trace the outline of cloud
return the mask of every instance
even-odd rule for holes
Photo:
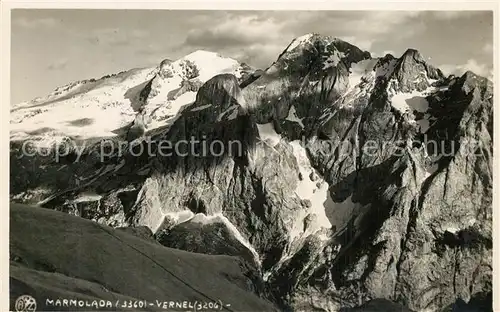
[[[478,14],[480,14],[483,12],[479,11],[475,11],[460,10],[456,11],[422,11],[422,12],[431,14],[433,18],[443,20],[451,20],[464,18],[468,18]]]
[[[307,29],[310,33],[311,31],[340,38],[353,44],[364,50],[371,51],[374,47],[379,45],[383,42],[397,42],[403,39],[414,37],[417,33],[422,32],[426,29],[426,25],[420,17],[421,12],[415,11],[323,11],[321,12],[310,12],[308,16],[304,15],[302,19],[291,18],[295,32]]]
[[[102,28],[94,30],[91,34],[86,37],[89,42],[96,45],[103,44],[114,46],[126,46],[136,42],[136,40],[141,39],[147,38],[150,34],[146,31],[142,30],[134,30],[127,32],[120,29],[121,28]]]
[[[416,11],[323,11],[320,15],[316,14],[312,15],[308,26],[317,28],[321,31],[330,33],[334,32],[334,36],[353,36],[359,39],[372,40],[383,35],[390,33],[395,38],[412,36],[413,33],[422,29],[422,25],[419,21],[420,12]]]
[[[119,28],[106,28],[104,29],[98,29],[93,32],[88,38],[89,41],[94,44],[107,44],[115,46],[126,45],[128,44],[128,40],[125,35],[126,34],[121,33]]]
[[[141,46],[135,50],[135,53],[139,55],[143,55],[148,56],[157,54],[163,50],[161,46],[155,43],[151,43]]]
[[[390,54],[394,56],[396,56],[395,52],[391,50],[384,50],[382,53],[374,52],[371,53],[372,57],[382,57],[388,54]]]
[[[464,64],[460,65],[456,65],[444,64],[438,67],[443,71],[444,74],[448,75],[452,74],[458,76],[462,75],[469,70],[476,74],[481,76],[486,77],[492,81],[493,75],[493,68],[485,64],[479,63],[474,59],[470,59]]]
[[[55,71],[57,70],[61,70],[66,68],[68,64],[68,59],[60,59],[51,64],[47,66],[47,70]]]
[[[487,43],[482,47],[482,51],[485,53],[489,54],[493,53],[493,47],[492,43]]]
[[[20,17],[22,18],[17,18],[13,20],[13,25],[16,25],[21,27],[30,29],[44,27],[44,28],[48,28],[56,26],[58,23],[56,19],[52,18],[30,18]]]
[[[258,67],[267,67],[279,54],[295,36],[292,29],[289,27],[289,21],[280,18],[279,14],[271,16],[266,12],[246,12],[244,13],[228,13],[222,16],[217,19],[218,23],[214,23],[214,18],[208,19],[204,16],[197,18],[197,22],[193,29],[189,31],[184,42],[177,47],[178,49],[188,53],[196,49],[203,49],[218,52],[226,56],[232,57]],[[206,27],[200,26],[201,20],[210,25]]]
[[[235,49],[232,51],[228,51],[227,55],[233,57],[238,60],[260,68],[265,68],[271,65],[271,63],[277,59],[279,55],[286,47],[280,44],[275,44],[257,43],[249,46],[243,50],[239,49]]]
[[[260,12],[232,12],[210,18],[204,14],[193,18],[192,29],[178,49],[184,52],[197,49],[203,49],[210,50],[234,57],[260,67],[268,66],[291,41],[296,37],[313,32],[340,38],[353,44],[364,50],[370,50],[378,38],[384,37],[387,33],[391,33],[394,39],[410,36],[425,25],[421,23],[412,23],[411,26],[406,27],[409,20],[418,16],[420,12],[406,11],[301,11],[297,12],[283,11],[279,12],[264,11]]]
[[[132,38],[137,38],[135,39],[141,38],[145,38],[149,36],[149,32],[143,30],[135,29],[137,30],[133,30],[130,35],[131,35]]]
[[[373,40],[365,39],[359,39],[354,36],[341,36],[339,38],[352,44],[363,50],[370,51],[371,48],[374,42]]]
[[[142,46],[132,52],[132,55],[139,57],[145,66],[151,66],[158,65],[162,60],[167,59],[172,59],[172,55],[168,54],[172,50],[165,48],[159,44],[155,43],[151,43]]]
[[[251,15],[247,16],[228,16],[223,22],[204,29],[195,29],[189,32],[184,43],[191,46],[220,46],[222,45],[227,47],[236,46],[258,42],[263,42],[276,39],[279,37],[280,32],[284,30],[285,23],[281,23],[271,19],[263,20],[257,15]]]
[[[420,15],[420,12],[416,11],[375,11],[371,12],[361,12],[357,14],[360,16],[352,16],[353,18],[346,24],[342,27],[350,31],[358,31],[361,33],[369,35],[384,35],[388,33],[394,34],[394,36],[403,37],[411,36],[414,32],[420,30],[421,28],[416,29],[419,23],[415,23]],[[412,20],[413,22],[411,27],[397,28],[399,27],[408,25]]]

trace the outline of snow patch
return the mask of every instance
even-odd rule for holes
[[[211,224],[216,223],[220,220],[219,219],[217,215],[208,216],[202,213],[198,213],[196,214],[188,221],[203,224]]]
[[[166,214],[176,225],[181,223],[190,222],[194,222],[204,224],[223,223],[229,231],[233,236],[235,238],[253,254],[256,263],[261,264],[260,257],[256,250],[244,236],[240,232],[235,225],[230,222],[222,213],[218,213],[213,215],[207,215],[200,213],[195,214],[189,210],[184,210],[184,211],[169,213]]]
[[[302,36],[301,36],[294,39],[287,49],[286,51],[291,51],[293,50],[301,44],[307,42],[312,38],[313,34],[307,34]]]
[[[188,60],[194,63],[199,71],[198,79],[204,82],[217,74],[230,73],[238,77],[241,67],[238,61],[220,56],[216,53],[205,51],[196,51],[168,65],[172,72],[172,76],[165,78],[157,74],[161,67],[154,67],[142,69],[135,69],[106,78],[93,81],[76,82],[59,88],[47,97],[14,105],[11,110],[11,140],[23,140],[37,138],[40,145],[47,141],[57,137],[61,138],[66,137],[85,139],[100,137],[116,137],[121,129],[133,121],[140,103],[139,94],[150,80],[154,93],[146,101],[144,109],[152,114],[145,117],[153,119],[148,126],[149,130],[168,125],[173,117],[177,115],[182,107],[195,101],[196,92],[187,92],[172,101],[167,101],[167,96],[170,92],[180,88],[182,80],[182,62]]]
[[[68,203],[81,203],[86,202],[99,201],[102,197],[102,196],[96,193],[92,192],[85,192],[78,195],[78,196],[70,202]]]
[[[268,123],[266,124],[257,124],[258,132],[259,132],[259,136],[261,140],[265,141],[273,147],[275,147],[281,140],[281,136],[276,132],[272,123]]]
[[[193,103],[196,99],[196,92],[190,92],[192,91],[184,93],[175,100],[170,102],[167,104],[163,103],[154,108],[148,108],[149,111],[153,111],[150,116],[153,117],[176,116],[172,118],[168,118],[161,120],[157,120],[156,121],[154,117],[152,121],[148,126],[148,130],[152,130],[161,127],[173,124],[177,119],[184,108],[189,105]]]
[[[444,230],[454,234],[458,233],[460,230],[461,229],[455,226],[450,226],[448,227]]]
[[[170,212],[169,212],[163,215],[167,218],[176,225],[189,221],[193,218],[195,214],[192,211],[188,210],[182,210],[184,211]]]
[[[226,226],[232,233],[234,237],[252,253],[256,261],[259,265],[260,267],[261,263],[260,256],[247,239],[243,237],[243,236],[239,231],[236,226],[231,223],[226,217],[219,213],[219,217]]]
[[[466,219],[461,219],[460,222],[454,223],[449,223],[445,225],[447,226],[442,226],[442,229],[451,233],[456,234],[460,231],[469,227],[472,227],[477,221],[477,219],[473,217],[466,217]]]
[[[425,97],[422,96],[422,92],[414,91],[410,93],[397,93],[393,95],[392,100],[392,106],[402,112],[402,113],[415,111],[420,112],[425,112],[428,110],[429,104]]]
[[[184,210],[176,213],[171,213],[165,214],[176,224],[178,224],[186,222],[190,220],[194,217],[194,213],[192,211],[188,210]]]
[[[387,92],[391,100],[391,103],[393,107],[403,113],[414,112],[424,113],[423,117],[422,117],[417,120],[409,120],[417,124],[421,133],[426,133],[431,125],[432,117],[427,112],[429,108],[429,104],[426,97],[441,89],[431,86],[422,91],[414,91],[407,93],[400,93],[396,91],[398,83],[396,79],[390,81]]]
[[[184,60],[188,60],[192,62],[197,66],[199,71],[199,75],[197,78],[204,82],[205,82],[214,76],[218,74],[226,73],[230,73],[235,75],[239,78],[238,76],[240,64],[236,60],[229,58],[224,57],[217,53],[202,50],[198,50],[182,58],[174,63],[179,63]]]
[[[295,107],[292,105],[290,108],[288,115],[285,119],[293,122],[297,122],[303,129],[304,127],[304,123],[303,125],[302,119],[298,118],[298,116],[296,112]]]
[[[375,65],[377,61],[377,59],[366,59],[368,60],[363,60],[355,63],[351,63],[350,72],[350,74],[348,78],[350,87],[353,88],[359,84],[364,76],[368,75],[372,72]]]
[[[238,110],[236,109],[234,109],[232,113],[230,113],[232,114],[228,116],[228,120],[233,120],[237,118],[238,114]]]
[[[439,167],[437,162],[432,164],[426,167],[425,178],[426,179],[437,171]]]
[[[219,116],[217,118],[217,122],[219,122],[223,120],[224,118],[229,121],[229,120],[233,120],[237,118],[239,113],[239,107],[237,106],[233,106],[220,113]]]
[[[212,104],[208,104],[204,105],[201,106],[197,107],[196,107],[190,110],[193,112],[194,111],[199,111],[203,110],[212,106]]]
[[[154,70],[153,68],[138,70],[133,70],[116,76],[103,79],[98,82],[85,84],[69,95],[61,96],[49,95],[46,99],[28,107],[16,107],[11,112],[11,120],[20,122],[11,124],[11,134],[13,139],[21,139],[39,137],[43,141],[55,136],[65,136],[82,138],[103,137],[113,137],[117,135],[114,131],[124,126],[132,121],[135,115],[129,99],[126,95],[127,91],[145,82]]]
[[[324,70],[332,67],[336,67],[343,57],[345,57],[345,54],[336,50],[324,61],[322,70]]]
[[[300,173],[304,179],[298,181],[297,187],[295,190],[296,195],[301,199],[311,201],[311,206],[301,218],[297,218],[297,222],[290,233],[292,240],[303,232],[303,220],[307,214],[311,214],[315,216],[315,224],[310,225],[311,231],[315,232],[321,228],[331,228],[332,225],[329,220],[325,211],[326,207],[332,205],[333,202],[328,191],[329,186],[318,174],[311,164],[306,152],[305,148],[300,145],[300,140],[289,142],[293,149],[293,153],[298,163]],[[315,182],[309,177],[312,176],[316,177]]]

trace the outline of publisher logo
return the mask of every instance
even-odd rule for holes
[[[35,312],[36,310],[37,304],[36,306],[36,301],[32,296],[26,295],[22,295],[16,299],[15,306],[15,308],[16,312]]]

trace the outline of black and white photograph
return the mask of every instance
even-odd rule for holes
[[[149,8],[146,2],[143,8],[11,8],[10,13],[10,55],[8,131],[9,146],[8,281],[5,290],[10,311],[182,311],[453,312],[493,311],[493,164],[494,42],[494,17],[497,5],[477,10],[441,9],[385,10],[311,9],[191,9]]]

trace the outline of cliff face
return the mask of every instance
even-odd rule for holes
[[[269,68],[242,80],[231,74],[216,75],[199,87],[194,102],[185,106],[166,127],[150,132],[125,154],[112,157],[78,187],[54,193],[41,203],[45,206],[73,212],[109,225],[147,226],[165,246],[203,253],[238,255],[257,270],[256,279],[266,296],[284,309],[333,311],[357,306],[376,298],[396,301],[412,310],[433,311],[446,309],[458,301],[471,302],[491,292],[492,223],[492,83],[467,71],[462,77],[444,77],[440,70],[426,63],[418,51],[409,49],[399,59],[389,55],[379,59],[341,40],[312,34],[294,40]],[[176,152],[166,151],[163,142],[189,142],[198,144],[179,144]],[[380,303],[374,300],[366,309]],[[150,152],[136,153],[139,148]]]

